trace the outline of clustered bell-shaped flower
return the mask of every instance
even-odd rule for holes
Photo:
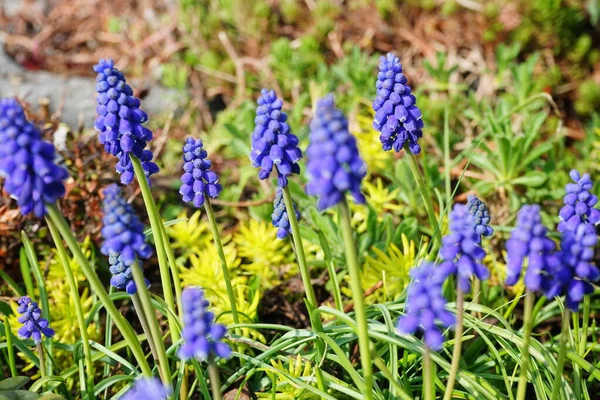
[[[376,97],[373,103],[373,108],[375,112],[373,127],[380,132],[380,140],[385,151],[393,149],[398,153],[407,142],[410,152],[416,154],[420,153],[421,148],[417,141],[422,135],[423,124],[421,110],[416,106],[416,99],[407,83],[407,79],[402,72],[402,66],[398,57],[391,53],[380,58],[379,71],[376,84]]]
[[[421,265],[411,270],[411,284],[409,285],[405,309],[405,315],[399,318],[397,327],[400,332],[410,334],[421,331],[423,335],[424,342],[433,350],[440,350],[444,341],[443,333],[438,324],[445,328],[449,328],[455,324],[455,316],[445,308],[447,302],[442,293],[442,288],[445,278],[438,270],[435,264],[424,261]]]
[[[134,385],[125,395],[120,398],[120,400],[167,400],[172,393],[170,389],[164,386],[160,380],[156,378],[150,378],[146,377],[137,380]]]
[[[557,264],[557,271],[552,276],[562,287],[562,292],[565,296],[567,306],[574,311],[578,311],[581,302],[584,296],[593,293],[594,289],[591,283],[600,281],[600,271],[594,261],[594,249],[598,241],[596,233],[590,233],[587,224],[580,223],[574,231],[564,231],[561,246],[561,262]]]
[[[283,197],[282,189],[278,186],[274,203],[274,210],[271,216],[273,225],[278,228],[277,233],[277,237],[280,239],[284,239],[287,235],[292,233],[288,215]],[[298,211],[295,203],[293,203],[296,218],[298,221],[301,217],[300,211]]]
[[[590,233],[595,233],[595,225],[600,224],[600,210],[593,207],[598,203],[598,197],[590,193],[593,183],[589,174],[587,173],[582,176],[577,170],[571,170],[570,176],[575,183],[569,183],[565,186],[566,194],[563,199],[565,204],[559,212],[560,222],[558,226],[558,230],[563,233],[568,230],[573,231],[577,229],[583,222]]]
[[[203,149],[203,143],[201,139],[190,138],[186,138],[186,142],[183,148],[184,172],[181,178],[182,184],[180,188],[180,193],[184,202],[187,203],[193,201],[194,207],[199,208],[204,205],[206,195],[212,198],[216,198],[221,192],[222,188],[218,181],[218,175],[210,169],[212,164],[210,160],[206,159],[207,155],[207,151]]]
[[[132,88],[127,84],[124,76],[114,65],[113,60],[100,59],[98,64],[92,67],[97,74],[96,82],[97,102],[95,127],[99,134],[99,140],[107,152],[119,158],[116,168],[121,177],[121,183],[127,185],[133,181],[134,173],[133,165],[130,158],[130,153],[141,160],[146,177],[149,181],[151,175],[159,171],[158,167],[152,160],[152,152],[146,149],[147,142],[153,139],[153,134],[149,129],[143,126],[148,120],[147,114],[140,109],[140,100],[134,96]]]
[[[487,237],[492,235],[494,231],[492,227],[489,224],[491,220],[488,208],[485,203],[473,195],[469,195],[467,199],[468,212],[474,216],[475,232],[476,230],[477,234],[482,236]]]
[[[32,339],[37,344],[41,342],[43,335],[49,338],[53,337],[55,333],[53,329],[49,327],[49,322],[45,319],[41,317],[42,313],[37,303],[32,301],[28,296],[23,296],[18,301],[18,307],[17,311],[21,314],[18,318],[18,321],[24,325],[18,330],[19,337],[23,339]]]
[[[555,247],[554,242],[546,236],[547,230],[541,222],[540,209],[539,205],[525,205],[520,210],[517,217],[517,225],[506,244],[508,262],[507,263],[507,276],[505,282],[508,286],[516,284],[520,277],[524,263],[527,259],[527,269],[524,280],[526,288],[532,291],[538,291],[547,290],[547,277],[548,271],[554,269],[555,258],[552,253]]]
[[[121,254],[112,253],[109,257],[109,269],[112,275],[113,275],[110,280],[110,284],[116,288],[121,290],[125,290],[129,295],[134,295],[137,293],[137,289],[131,269],[134,265],[128,265],[124,263]],[[150,287],[150,282],[145,278],[146,287]],[[137,267],[142,269],[142,264],[138,261]]]
[[[286,113],[282,111],[283,102],[278,98],[273,90],[262,89],[262,95],[257,99],[258,106],[256,110],[255,129],[252,135],[251,156],[252,166],[260,168],[259,177],[262,180],[269,178],[273,168],[277,169],[279,187],[286,187],[288,183],[288,177],[292,174],[297,174],[301,171],[298,162],[302,157],[302,152],[298,146],[298,138],[290,132]]]
[[[182,337],[184,342],[179,351],[179,357],[185,360],[191,358],[195,358],[201,361],[209,360],[217,356],[223,358],[228,358],[231,353],[230,347],[225,343],[222,340],[226,332],[225,326],[214,323],[214,314],[208,310],[209,303],[204,296],[204,292],[198,287],[188,287],[182,292],[183,315],[183,324]]]
[[[320,210],[324,210],[341,202],[347,191],[351,193],[356,203],[364,204],[365,200],[364,196],[361,192],[362,179],[366,176],[366,167],[359,153],[355,137],[348,131],[348,121],[340,110],[335,107],[333,96],[329,95],[317,102],[315,115],[310,124],[310,142],[307,152],[307,169],[309,180],[306,191],[310,195],[315,195],[319,197],[317,205]]]
[[[475,216],[470,213],[468,206],[461,204],[456,204],[450,214],[449,220],[450,233],[445,236],[442,240],[442,246],[440,250],[440,257],[442,260],[440,267],[441,274],[446,277],[452,274],[457,275],[459,284],[461,289],[466,292],[470,291],[470,281],[473,276],[481,280],[486,280],[489,276],[489,270],[481,263],[486,253],[480,245],[481,240],[480,235],[476,231]]]
[[[107,256],[115,255],[119,256],[122,263],[127,266],[131,266],[135,262],[136,258],[146,259],[150,257],[152,253],[152,248],[145,242],[144,227],[135,214],[133,208],[121,195],[121,190],[116,184],[112,184],[103,191],[104,196],[103,207],[104,214],[103,221],[103,226],[101,231],[104,241],[101,247],[101,252]]]
[[[43,140],[40,131],[26,118],[23,108],[15,99],[1,99],[0,104],[0,176],[5,176],[4,190],[17,199],[20,210],[23,215],[31,213],[40,218],[46,214],[46,204],[52,204],[66,193],[63,181],[69,177],[66,169],[55,164],[55,149],[52,144]]]

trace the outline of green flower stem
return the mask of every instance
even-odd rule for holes
[[[435,252],[442,239],[441,235],[441,231],[439,228],[433,205],[431,194],[423,176],[418,167],[415,155],[411,154],[407,157],[410,168],[420,194],[423,200],[430,223],[432,231],[434,232],[432,240],[432,252]],[[407,156],[410,152],[406,149],[405,149]]]
[[[216,364],[212,358],[208,364],[208,368],[209,376],[213,398],[212,400],[221,400],[222,396],[220,390],[221,385],[220,382],[219,372],[217,368]]]
[[[456,294],[456,305],[457,311],[454,346],[453,350],[451,366],[443,400],[450,400],[452,396],[457,374],[459,367],[461,355],[462,342],[463,324],[464,302],[464,293],[459,284],[458,283]]]
[[[216,249],[221,262],[221,267],[231,308],[233,320],[236,325],[240,323],[237,309],[237,305],[232,285],[226,258],[220,236],[217,222],[214,213],[210,199],[206,196],[204,205]]]
[[[40,366],[39,370],[41,375],[41,378],[45,378],[47,376],[45,368],[45,358],[43,345],[41,341],[36,345],[39,360]]]
[[[152,355],[155,360],[158,360],[158,354],[155,343],[155,340],[153,336],[142,304],[138,294],[130,296],[136,313],[140,322],[142,329],[146,336],[148,344],[150,348]],[[162,370],[158,369],[160,374],[162,379]]]
[[[89,283],[91,289],[103,304],[107,312],[113,320],[135,358],[142,372],[146,376],[152,376],[152,372],[145,358],[144,353],[134,331],[131,326],[125,319],[110,299],[104,287],[82,251],[77,241],[73,235],[67,222],[60,213],[55,205],[47,205],[48,215],[60,234],[67,244],[77,262],[81,268]]]
[[[171,276],[162,234],[163,230],[161,227],[163,225],[151,192],[150,188],[140,161],[137,157],[131,155],[130,158],[132,162],[137,180],[141,190],[146,210],[148,214],[156,249],[159,266],[161,282],[165,301],[171,310],[176,310],[171,281]],[[175,318],[171,313],[167,313],[167,318],[172,341],[175,343],[179,338],[179,332],[177,328],[177,322]]]
[[[173,276],[175,292],[176,299],[178,311],[178,314],[183,321],[182,289],[181,281],[178,268],[175,259],[174,253],[167,233],[164,224],[160,224],[161,228],[161,233],[165,249],[166,249],[169,267]],[[180,332],[178,329],[175,336],[178,338],[180,337]]]
[[[87,326],[85,322],[85,316],[83,312],[80,298],[78,285],[71,268],[68,256],[59,233],[56,227],[48,217],[45,218],[57,250],[59,259],[63,267],[68,283],[70,287],[71,295],[74,305],[82,343],[86,372],[86,389],[93,397],[94,379],[94,368],[92,360],[91,348],[87,331]]]
[[[358,330],[359,347],[365,385],[365,400],[371,400],[373,397],[372,389],[373,385],[373,374],[370,343],[368,332],[368,324],[364,302],[364,293],[361,286],[359,265],[357,252],[351,224],[351,217],[349,207],[345,198],[339,205],[341,229],[345,246],[346,260],[350,277],[350,281]]]
[[[425,348],[423,356],[423,391],[425,400],[435,400],[435,389],[434,382],[433,373],[430,355],[430,351],[429,346],[425,345]]]
[[[579,338],[579,344],[577,350],[578,356],[584,357],[586,352],[588,336],[588,332],[590,315],[590,296],[584,296],[583,305],[582,325],[581,334]],[[580,370],[579,366],[575,365],[574,367],[575,383],[575,393],[579,399],[581,392],[581,387]]]
[[[563,316],[562,327],[559,351],[557,368],[554,381],[553,390],[551,395],[550,400],[556,400],[560,392],[561,384],[563,377],[563,371],[566,357],[567,345],[570,325],[571,309],[565,308]]]
[[[388,369],[384,361],[379,357],[375,357],[374,363],[382,373],[385,378],[390,382],[390,390],[392,395],[397,396],[398,399],[405,400],[412,400],[412,398],[405,390],[399,382],[393,377],[391,372]]]
[[[9,364],[10,369],[12,378],[17,376],[16,364],[13,344],[12,335],[12,330],[9,321],[7,317],[4,318],[5,332]]]
[[[319,318],[313,318],[313,312],[318,306],[309,271],[305,256],[303,243],[300,233],[299,226],[295,211],[291,194],[289,190],[289,186],[287,186],[281,190],[282,192],[292,233],[293,242],[295,246],[297,259],[305,291],[309,315],[313,329],[319,332],[322,332],[322,325]]]
[[[147,324],[151,333],[151,337],[148,337],[148,342],[154,341],[155,349],[158,355],[156,361],[161,372],[161,377],[166,386],[172,386],[172,379],[168,360],[162,336],[156,315],[156,311],[152,305],[144,277],[142,269],[137,261],[130,267],[137,290],[137,295],[141,303],[143,310],[137,310],[139,314],[145,314]]]
[[[518,386],[516,400],[524,400],[526,395],[527,383],[527,375],[529,364],[529,346],[532,328],[533,318],[532,318],[534,298],[534,293],[529,290],[526,290],[524,316],[524,329],[523,346],[521,360],[521,369]]]

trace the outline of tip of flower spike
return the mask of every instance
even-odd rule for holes
[[[324,97],[318,100],[317,103],[317,109],[323,109],[335,107],[335,99],[333,95],[334,94],[329,94]]]
[[[114,65],[114,61],[111,59],[105,59],[101,58],[96,65],[93,66],[93,70],[97,73],[101,73],[107,68],[113,69]]]

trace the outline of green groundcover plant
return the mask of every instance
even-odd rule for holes
[[[600,275],[594,260],[600,214],[591,176],[573,169],[564,194],[564,205],[555,217],[556,231],[543,225],[541,204],[521,205],[505,246],[499,249],[488,205],[473,195],[453,206],[450,176],[446,175],[446,205],[440,197],[423,172],[423,116],[397,56],[391,53],[380,58],[371,121],[380,138],[381,152],[399,153],[400,157],[384,159],[405,167],[416,186],[429,226],[417,250],[396,250],[392,263],[405,257],[415,259],[405,289],[391,300],[370,297],[360,259],[364,246],[359,242],[352,210],[366,202],[363,181],[369,172],[360,152],[364,143],[351,133],[351,125],[330,94],[314,100],[306,151],[289,124],[283,102],[273,90],[263,89],[257,101],[254,132],[247,135],[248,155],[261,180],[276,185],[272,220],[277,235],[257,241],[287,241],[302,281],[308,329],[255,321],[248,313],[248,298],[239,278],[229,234],[219,225],[213,203],[228,188],[222,185],[201,139],[188,137],[183,145],[183,168],[179,192],[183,201],[205,211],[208,228],[192,218],[194,242],[211,241],[220,267],[217,272],[208,270],[209,252],[198,260],[200,274],[214,274],[214,285],[182,287],[181,269],[168,229],[186,221],[163,219],[153,196],[151,181],[160,172],[147,145],[153,137],[139,99],[111,60],[100,60],[93,70],[97,73],[97,117],[94,125],[105,151],[115,157],[120,183],[104,187],[101,256],[109,263],[110,289],[103,283],[92,257],[77,240],[57,203],[65,194],[66,169],[55,163],[55,147],[46,141],[15,99],[0,100],[0,169],[6,192],[16,199],[20,212],[45,221],[56,251],[57,268],[62,269],[80,339],[70,343],[58,339],[50,313],[51,288],[47,288],[33,245],[24,232],[22,266],[25,291],[12,281],[13,291],[21,295],[14,309],[3,307],[4,317],[0,328],[5,340],[0,346],[10,377],[0,382],[0,399],[217,399],[226,398],[317,399],[595,399],[600,370],[587,359],[595,349],[596,328],[590,315],[598,308],[590,299]],[[484,260],[495,250],[506,258],[505,285],[514,288],[515,298],[482,296],[504,286]],[[332,304],[319,301],[314,283],[314,251],[322,253],[319,269],[327,273]],[[138,183],[150,224],[147,232],[121,188]],[[392,221],[379,215],[369,202],[366,231],[374,236],[380,228],[393,232]],[[151,292],[141,264],[156,253],[161,286]],[[487,145],[477,154],[479,145],[469,149],[481,169],[485,166],[483,154],[494,152]],[[227,307],[217,315],[209,299],[216,293]],[[501,163],[511,164],[505,157],[512,144],[500,141]],[[71,354],[70,365],[59,365],[57,352]],[[136,318],[117,306],[130,299]],[[303,170],[308,180],[305,195],[297,182]],[[307,195],[316,198],[316,208],[303,208]],[[339,238],[343,252],[333,254],[330,244]],[[318,227],[317,232],[303,229],[303,218]],[[30,363],[26,377],[16,369],[24,362]],[[549,330],[545,336],[535,334],[540,326]],[[493,130],[502,122],[487,118]],[[341,278],[350,285],[343,294]],[[522,325],[513,316],[522,312]],[[384,286],[388,272],[381,268]],[[81,289],[88,284],[92,295]],[[352,299],[344,304],[345,293]]]

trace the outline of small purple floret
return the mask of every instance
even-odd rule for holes
[[[286,210],[285,202],[283,198],[283,194],[282,189],[278,186],[274,203],[274,210],[272,214],[272,222],[275,227],[278,228],[277,232],[277,236],[279,239],[283,239],[292,233],[287,211]],[[293,204],[294,208],[297,221],[301,218],[301,215],[297,208],[295,203]]]
[[[207,151],[203,149],[203,144],[201,139],[187,138],[183,150],[183,157],[184,163],[183,168],[184,172],[181,178],[181,182],[180,193],[185,203],[192,202],[196,208],[203,207],[205,200],[205,195],[215,199],[221,193],[222,188],[218,181],[219,179],[216,173],[211,170],[211,161],[207,159]]]

